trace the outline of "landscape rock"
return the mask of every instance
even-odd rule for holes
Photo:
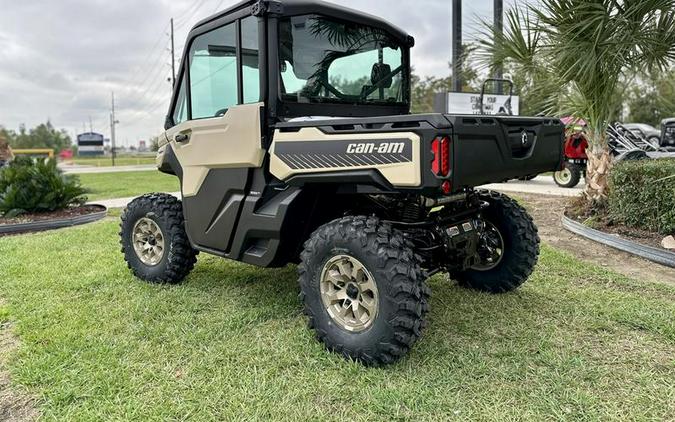
[[[675,237],[672,235],[666,237],[662,240],[661,245],[666,249],[675,250]]]

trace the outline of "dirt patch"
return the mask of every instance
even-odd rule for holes
[[[532,214],[539,229],[539,233],[543,241],[554,247],[568,251],[578,258],[607,268],[635,279],[648,279],[654,281],[675,284],[675,273],[672,269],[615,249],[573,234],[569,232],[562,227],[561,219],[570,198],[552,196],[525,194],[518,193],[518,197],[524,200],[529,212]]]
[[[43,213],[35,213],[23,214],[20,216],[13,218],[6,218],[0,217],[0,225],[19,224],[40,221],[56,220],[75,217],[94,213],[104,211],[103,207],[96,205],[86,205],[80,207],[70,208],[58,211]]]
[[[35,404],[35,399],[18,387],[12,386],[9,372],[7,368],[9,357],[19,347],[19,340],[12,332],[12,328],[11,323],[0,321],[0,421],[7,422],[24,422],[33,421],[38,418],[39,413]],[[0,301],[0,306],[4,305],[1,299]]]

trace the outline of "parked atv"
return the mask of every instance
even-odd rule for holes
[[[300,296],[311,328],[329,350],[370,365],[391,363],[407,353],[425,328],[430,302],[429,275],[447,272],[464,287],[494,294],[518,289],[533,272],[539,253],[539,239],[534,222],[523,207],[503,194],[474,189],[482,184],[551,171],[560,167],[564,125],[556,118],[474,115],[410,114],[410,50],[415,40],[402,30],[374,16],[322,1],[246,1],[202,21],[190,31],[157,156],[158,170],[179,177],[183,201],[166,194],[149,194],[136,199],[124,211],[121,221],[121,242],[125,260],[135,276],[154,283],[179,283],[192,271],[199,251],[263,267],[276,267],[298,262]]]
[[[667,151],[671,152],[675,152],[675,118],[669,118],[661,121],[661,133],[659,146]]]
[[[585,176],[588,158],[586,153],[589,143],[584,131],[586,122],[582,120],[569,117],[560,119],[567,127],[563,147],[564,161],[563,168],[553,173],[554,182],[560,187],[571,188],[577,186],[582,176]]]

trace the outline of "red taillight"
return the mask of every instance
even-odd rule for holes
[[[434,157],[431,164],[433,173],[441,177],[448,177],[450,170],[450,139],[447,137],[438,137],[433,140],[431,146]]]
[[[450,182],[446,180],[442,183],[441,188],[442,192],[447,195],[451,193],[452,189],[452,186]]]

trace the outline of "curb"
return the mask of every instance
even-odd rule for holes
[[[563,215],[562,220],[562,224],[565,229],[571,232],[586,238],[632,254],[668,267],[675,268],[675,253],[666,250],[644,245],[596,230],[583,225]]]
[[[103,219],[107,215],[108,209],[104,206],[96,204],[87,204],[90,205],[98,205],[104,209],[101,211],[84,215],[54,220],[40,221],[10,225],[0,225],[0,234],[17,234],[27,232],[32,232],[52,230],[57,229],[90,223]]]

